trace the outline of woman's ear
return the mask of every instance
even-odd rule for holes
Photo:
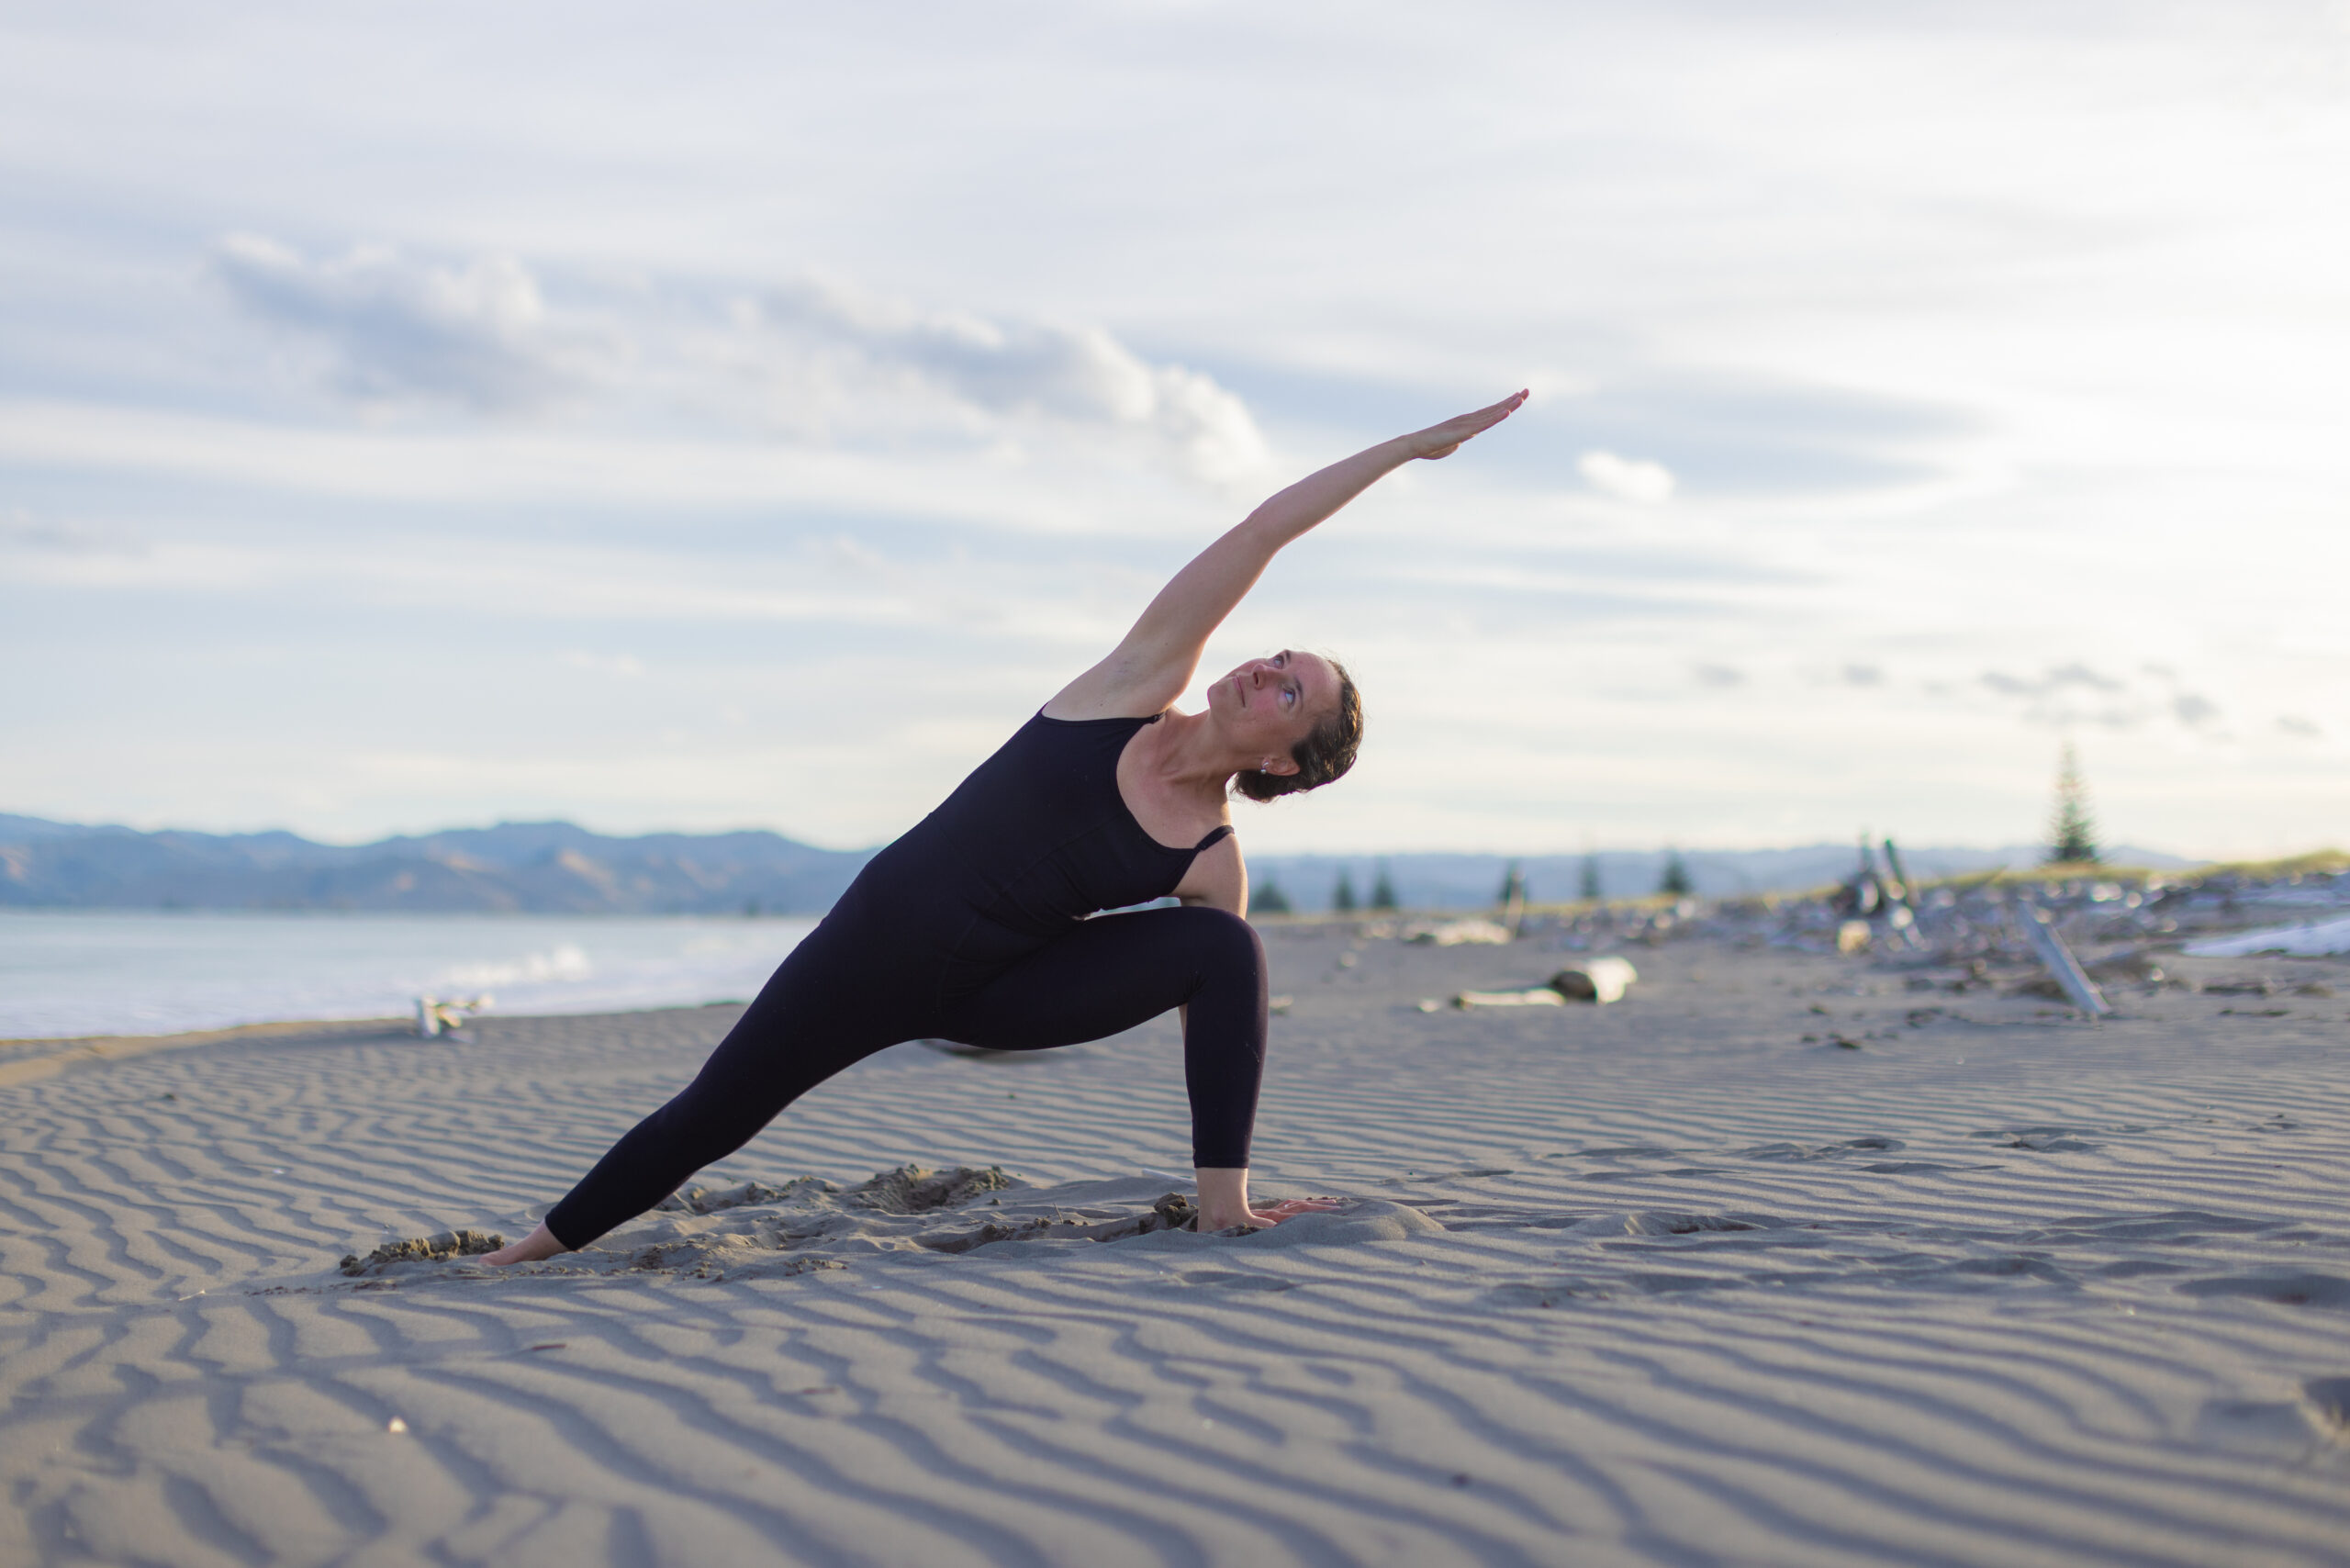
[[[1267,758],[1257,770],[1271,776],[1285,777],[1299,772],[1299,766],[1293,758],[1285,756],[1275,758]]]

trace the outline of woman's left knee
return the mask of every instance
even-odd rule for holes
[[[1262,973],[1267,964],[1260,936],[1245,919],[1221,909],[1193,906],[1176,912],[1186,917],[1187,935],[1205,962],[1219,969],[1257,975]]]

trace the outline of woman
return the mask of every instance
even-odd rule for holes
[[[1210,687],[1204,712],[1176,712],[1208,639],[1281,549],[1404,461],[1442,458],[1516,410],[1526,391],[1499,403],[1360,453],[1280,492],[1181,569],[1109,656],[1069,684],[925,820],[874,857],[814,931],[793,950],[688,1087],[621,1138],[528,1238],[485,1258],[496,1265],[536,1260],[584,1246],[656,1204],[700,1168],[740,1148],[790,1102],[859,1059],[907,1039],[934,1036],[1004,1050],[1043,1048],[1101,1038],[1181,1007],[1202,1230],[1276,1224],[1326,1199],[1251,1208],[1247,1190],[1248,1148],[1268,1035],[1263,948],[1246,922],[1248,877],[1228,821],[1231,790],[1262,801],[1332,781],[1351,767],[1362,729],[1360,698],[1337,662],[1294,650],[1251,661]],[[1094,920],[1090,915],[1171,895],[1181,904]]]

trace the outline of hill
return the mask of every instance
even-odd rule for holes
[[[285,832],[225,834],[83,826],[0,814],[0,904],[19,906],[603,913],[820,913],[831,906],[870,854],[820,849],[767,832],[609,837],[564,823],[508,823],[351,846],[321,845]]]

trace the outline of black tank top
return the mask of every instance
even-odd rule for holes
[[[1191,847],[1163,846],[1144,830],[1119,792],[1115,767],[1127,741],[1158,716],[1056,721],[1039,712],[966,778],[936,810],[874,858],[845,899],[871,916],[891,912],[901,935],[927,939],[957,971],[991,970],[1024,956],[1096,912],[1146,902],[1170,894],[1197,855],[1233,831],[1221,824]]]

